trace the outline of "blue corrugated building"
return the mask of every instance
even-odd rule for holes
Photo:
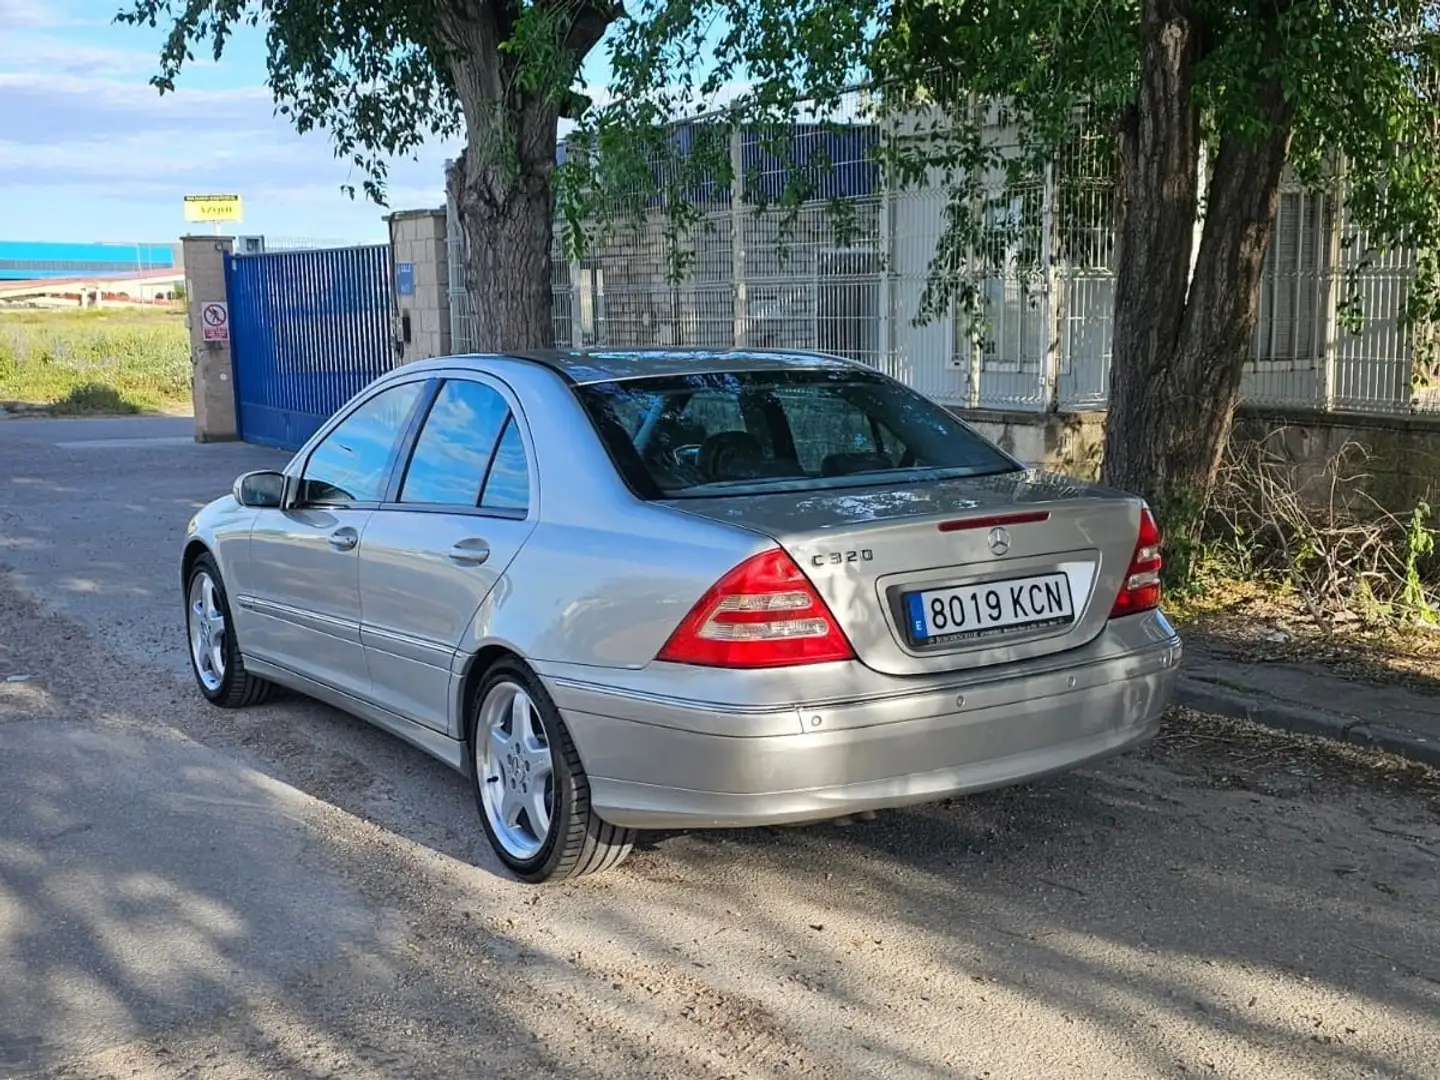
[[[64,243],[8,241],[0,240],[0,280],[56,279],[174,269],[178,266],[177,245],[148,243]]]

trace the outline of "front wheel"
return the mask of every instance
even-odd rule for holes
[[[187,584],[186,624],[192,670],[201,693],[212,703],[223,708],[237,708],[260,704],[270,695],[274,685],[247,672],[235,636],[231,612],[220,574],[209,554],[198,557],[191,569]]]
[[[591,809],[589,784],[573,742],[557,708],[537,678],[518,664],[504,661],[486,675],[471,710],[470,743],[476,801],[487,836],[504,865],[520,879],[533,883],[571,879],[617,866],[632,848],[635,832],[604,823]]]

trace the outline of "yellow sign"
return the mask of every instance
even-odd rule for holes
[[[240,222],[242,218],[242,201],[239,195],[186,195],[184,199],[185,220],[195,222]]]

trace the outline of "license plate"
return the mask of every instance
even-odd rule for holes
[[[904,598],[911,643],[918,645],[937,645],[957,642],[1018,629],[1035,629],[1064,625],[1074,621],[1074,610],[1068,576],[1062,572],[981,584],[907,593]]]

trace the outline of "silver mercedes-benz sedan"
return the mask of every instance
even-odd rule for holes
[[[487,835],[505,866],[527,882],[570,878],[616,865],[639,829],[749,826],[825,820],[1024,781],[1133,748],[1155,733],[1182,651],[1159,606],[1160,531],[1140,499],[1026,468],[947,411],[896,381],[852,361],[798,352],[656,350],[447,357],[404,366],[374,381],[329,419],[280,472],[249,473],[188,523],[181,568],[193,671],[204,697],[225,708],[259,703],[277,683],[366,718],[469,776]]]

